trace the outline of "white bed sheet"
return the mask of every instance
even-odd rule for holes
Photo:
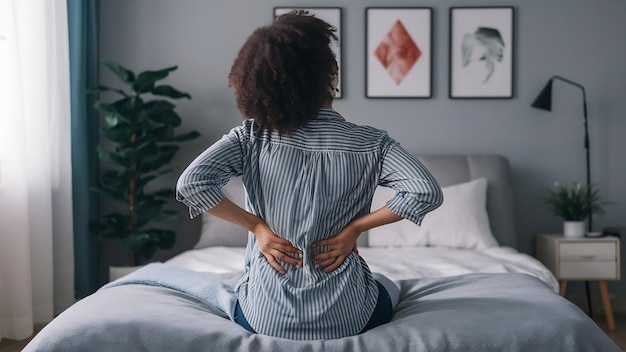
[[[536,259],[509,247],[493,247],[482,250],[454,249],[439,247],[406,247],[400,248],[364,247],[359,249],[359,253],[366,261],[373,272],[378,272],[394,280],[446,277],[475,273],[524,273],[536,277],[548,285],[553,291],[558,292],[558,282],[552,273]],[[199,272],[227,273],[240,271],[244,270],[245,247],[208,247],[199,249],[188,250],[170,259],[167,263]]]

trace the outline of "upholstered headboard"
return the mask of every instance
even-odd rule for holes
[[[440,185],[444,187],[469,181],[483,177],[488,180],[487,193],[487,209],[491,230],[500,245],[516,248],[516,236],[514,212],[513,187],[512,189],[510,166],[507,158],[500,155],[418,155],[417,157],[433,175]]]
[[[515,248],[516,242],[512,188],[509,162],[504,156],[498,155],[418,155],[416,156],[433,175],[442,187],[458,184],[481,178],[486,178],[488,182],[487,189],[487,212],[492,233],[501,246],[509,246]],[[247,242],[247,236],[245,231],[219,219],[205,214],[203,218],[202,231],[200,238],[195,248],[200,248],[210,246],[245,246]],[[240,179],[232,179],[223,189],[226,195],[233,201],[242,207],[244,194]],[[363,235],[359,240],[359,246],[367,246],[367,236]]]

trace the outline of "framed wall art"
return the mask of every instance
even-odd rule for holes
[[[305,10],[316,16],[318,18],[328,23],[338,30],[334,33],[338,36],[338,41],[331,44],[331,48],[334,52],[339,70],[338,75],[338,83],[337,90],[335,94],[335,98],[342,98],[343,94],[342,65],[342,9],[338,7],[274,7],[274,17],[287,13],[293,10]]]
[[[507,99],[513,97],[514,65],[514,7],[452,7],[450,11],[450,49],[449,96],[454,99],[475,98],[496,98]]]
[[[365,94],[367,98],[432,98],[432,8],[422,7],[395,7],[389,8],[372,7],[366,9],[366,75]]]

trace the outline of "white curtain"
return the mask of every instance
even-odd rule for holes
[[[33,323],[45,323],[74,302],[74,281],[70,140],[70,107],[67,9],[65,0],[0,0],[0,338],[23,339],[33,334]]]

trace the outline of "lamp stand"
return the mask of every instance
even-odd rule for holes
[[[586,96],[586,92],[583,86],[577,83],[563,77],[556,75],[551,77],[546,85],[532,104],[533,107],[545,110],[551,111],[552,92],[552,82],[555,80],[559,80],[577,87],[581,89],[583,94],[584,138],[584,144],[586,159],[586,178],[587,192],[591,193],[590,159],[590,145],[589,140]],[[589,316],[593,316],[590,294],[589,282],[585,280],[585,285],[587,300],[588,312]],[[592,212],[590,208],[587,218],[588,222],[588,232],[592,232]]]

